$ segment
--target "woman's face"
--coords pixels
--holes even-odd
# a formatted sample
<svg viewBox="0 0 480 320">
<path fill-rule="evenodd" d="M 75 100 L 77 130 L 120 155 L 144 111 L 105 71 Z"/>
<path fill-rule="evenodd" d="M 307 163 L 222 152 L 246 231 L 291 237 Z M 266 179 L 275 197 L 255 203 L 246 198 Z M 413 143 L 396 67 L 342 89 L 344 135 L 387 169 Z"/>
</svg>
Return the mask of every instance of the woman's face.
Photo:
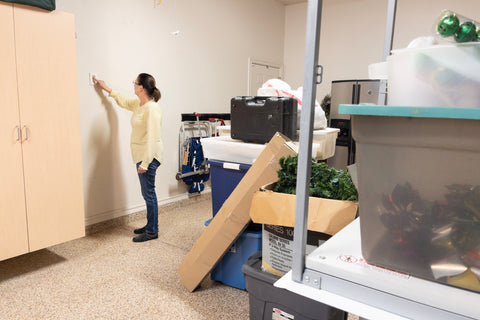
<svg viewBox="0 0 480 320">
<path fill-rule="evenodd" d="M 137 96 L 138 96 L 139 93 L 142 88 L 143 90 L 143 87 L 139 84 L 138 79 L 138 77 L 134 82 L 134 91 Z"/>
</svg>

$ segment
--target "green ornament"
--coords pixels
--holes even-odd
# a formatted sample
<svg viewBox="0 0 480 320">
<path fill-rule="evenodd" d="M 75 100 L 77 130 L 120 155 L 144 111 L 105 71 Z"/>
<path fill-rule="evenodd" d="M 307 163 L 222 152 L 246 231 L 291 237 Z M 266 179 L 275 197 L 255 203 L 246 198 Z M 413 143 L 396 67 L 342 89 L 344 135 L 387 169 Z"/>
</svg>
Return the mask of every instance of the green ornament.
<svg viewBox="0 0 480 320">
<path fill-rule="evenodd" d="M 477 41 L 480 41 L 480 27 L 477 27 L 476 34 L 477 32 Z"/>
<path fill-rule="evenodd" d="M 440 21 L 437 27 L 438 32 L 442 37 L 446 37 L 454 35 L 458 28 L 460 23 L 458 17 L 454 14 L 451 14 L 444 16 Z"/>
<path fill-rule="evenodd" d="M 477 37 L 476 28 L 475 24 L 474 23 L 469 21 L 469 22 L 462 23 L 455 34 L 454 38 L 455 38 L 456 42 L 462 43 L 465 42 L 475 41 Z"/>
</svg>

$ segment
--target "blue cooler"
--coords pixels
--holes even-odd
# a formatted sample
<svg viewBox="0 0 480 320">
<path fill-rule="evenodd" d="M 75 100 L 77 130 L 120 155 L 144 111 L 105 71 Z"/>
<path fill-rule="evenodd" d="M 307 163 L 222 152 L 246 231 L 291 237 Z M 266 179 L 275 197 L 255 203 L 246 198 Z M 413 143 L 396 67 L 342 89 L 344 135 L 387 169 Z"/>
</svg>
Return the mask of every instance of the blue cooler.
<svg viewBox="0 0 480 320">
<path fill-rule="evenodd" d="M 233 163 L 216 160 L 207 160 L 210 167 L 212 198 L 212 206 L 213 216 L 215 216 L 222 206 L 225 201 L 230 195 L 247 172 L 252 165 Z"/>
<path fill-rule="evenodd" d="M 208 160 L 210 170 L 212 205 L 213 217 L 218 213 L 223 204 L 243 178 L 251 166 L 252 165 L 220 161 L 221 160 Z M 261 231 L 261 224 L 256 224 L 251 222 L 247 229 L 253 231 Z M 207 227 L 212 219 L 208 219 L 205 223 Z"/>
<path fill-rule="evenodd" d="M 211 279 L 239 289 L 246 290 L 246 280 L 243 272 L 242 271 L 242 266 L 247 262 L 249 257 L 255 253 L 261 251 L 262 239 L 262 231 L 253 231 L 245 230 L 239 237 L 230 249 L 218 263 L 211 272 Z"/>
<path fill-rule="evenodd" d="M 243 273 L 241 269 L 243 265 L 253 253 L 261 250 L 262 237 L 261 224 L 250 223 L 246 230 L 237 239 L 230 249 L 218 263 L 211 272 L 211 279 L 240 289 L 246 289 L 246 281 Z M 227 162 L 216 160 L 208 160 L 210 171 L 212 199 L 212 209 L 214 217 L 252 165 Z M 213 218 L 206 221 L 205 224 L 207 226 Z"/>
</svg>

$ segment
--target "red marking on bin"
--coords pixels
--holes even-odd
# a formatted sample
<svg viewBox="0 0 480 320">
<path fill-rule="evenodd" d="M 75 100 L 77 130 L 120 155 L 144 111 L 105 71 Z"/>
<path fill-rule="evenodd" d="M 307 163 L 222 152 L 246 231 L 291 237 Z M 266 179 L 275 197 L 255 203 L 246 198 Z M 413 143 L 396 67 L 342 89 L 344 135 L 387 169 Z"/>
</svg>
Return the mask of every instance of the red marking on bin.
<svg viewBox="0 0 480 320">
<path fill-rule="evenodd" d="M 349 263 L 354 263 L 358 262 L 358 260 L 355 256 L 349 255 L 340 255 L 339 258 L 341 261 Z"/>
</svg>

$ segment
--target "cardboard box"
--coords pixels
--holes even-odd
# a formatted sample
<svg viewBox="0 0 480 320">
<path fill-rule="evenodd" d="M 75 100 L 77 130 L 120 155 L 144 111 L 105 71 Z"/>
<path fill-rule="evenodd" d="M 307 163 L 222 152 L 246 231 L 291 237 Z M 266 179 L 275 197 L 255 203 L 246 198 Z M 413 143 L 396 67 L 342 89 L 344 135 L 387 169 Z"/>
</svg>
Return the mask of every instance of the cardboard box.
<svg viewBox="0 0 480 320">
<path fill-rule="evenodd" d="M 293 259 L 294 244 L 293 240 L 294 228 L 290 227 L 266 224 L 262 224 L 262 269 L 276 276 L 282 276 L 288 272 L 291 268 Z M 331 236 L 324 233 L 308 230 L 306 248 L 306 254 L 308 255 Z"/>
<path fill-rule="evenodd" d="M 276 183 L 271 183 L 262 187 L 254 194 L 250 210 L 250 217 L 254 223 L 279 225 L 283 226 L 294 227 L 296 195 L 273 192 Z M 357 202 L 335 200 L 313 197 L 309 197 L 308 230 L 322 232 L 331 235 L 335 234 L 347 225 L 354 220 L 358 206 Z"/>
<path fill-rule="evenodd" d="M 272 183 L 262 187 L 259 191 L 255 192 L 251 203 L 250 214 L 252 221 L 264 224 L 262 236 L 262 265 L 265 270 L 276 275 L 282 275 L 290 270 L 293 256 L 293 231 L 295 216 L 295 210 L 296 196 L 290 194 L 278 193 L 273 191 L 276 183 Z M 307 238 L 314 240 L 307 244 L 306 253 L 313 251 L 325 238 L 321 234 L 333 235 L 339 231 L 355 219 L 358 206 L 356 202 L 333 200 L 313 197 L 309 197 L 308 230 Z M 271 226 L 265 227 L 265 225 L 269 225 L 282 226 L 291 228 L 275 228 Z"/>
<path fill-rule="evenodd" d="M 280 133 L 276 133 L 223 205 L 182 262 L 178 269 L 182 284 L 192 293 L 200 283 L 232 245 L 250 221 L 250 206 L 254 193 L 262 186 L 277 179 L 277 172 L 280 168 L 279 159 L 285 156 L 297 154 L 297 148 L 289 139 Z"/>
</svg>

